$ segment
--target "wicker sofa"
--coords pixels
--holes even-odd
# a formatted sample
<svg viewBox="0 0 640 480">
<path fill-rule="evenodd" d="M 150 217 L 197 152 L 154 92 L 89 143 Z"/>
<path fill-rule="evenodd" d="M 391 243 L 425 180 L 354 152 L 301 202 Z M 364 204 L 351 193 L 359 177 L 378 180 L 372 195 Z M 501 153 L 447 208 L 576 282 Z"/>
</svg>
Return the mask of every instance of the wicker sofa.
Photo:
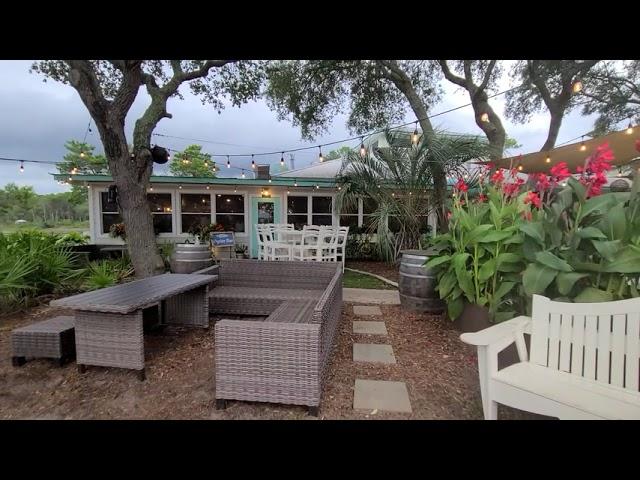
<svg viewBox="0 0 640 480">
<path fill-rule="evenodd" d="M 219 320 L 215 326 L 216 407 L 224 408 L 228 399 L 306 405 L 311 413 L 317 415 L 331 350 L 340 320 L 342 307 L 342 266 L 334 263 L 244 260 L 221 260 L 217 283 L 210 293 L 210 313 L 219 314 L 267 316 L 260 320 Z"/>
</svg>

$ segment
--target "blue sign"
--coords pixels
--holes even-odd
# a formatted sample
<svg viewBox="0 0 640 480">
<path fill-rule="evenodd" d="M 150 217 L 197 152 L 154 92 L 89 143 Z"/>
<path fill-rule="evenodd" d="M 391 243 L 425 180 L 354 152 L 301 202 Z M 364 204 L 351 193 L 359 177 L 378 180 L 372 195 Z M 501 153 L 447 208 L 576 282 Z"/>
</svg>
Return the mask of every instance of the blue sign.
<svg viewBox="0 0 640 480">
<path fill-rule="evenodd" d="M 235 245 L 234 232 L 211 232 L 211 242 L 214 247 L 227 247 Z"/>
</svg>

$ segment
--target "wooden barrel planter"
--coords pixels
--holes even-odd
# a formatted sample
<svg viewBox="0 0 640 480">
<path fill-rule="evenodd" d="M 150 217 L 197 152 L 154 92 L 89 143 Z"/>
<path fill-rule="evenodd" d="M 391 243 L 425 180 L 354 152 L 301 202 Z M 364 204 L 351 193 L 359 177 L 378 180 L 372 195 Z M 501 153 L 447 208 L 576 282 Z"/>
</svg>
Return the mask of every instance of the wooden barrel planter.
<svg viewBox="0 0 640 480">
<path fill-rule="evenodd" d="M 444 310 L 445 305 L 435 290 L 437 283 L 437 279 L 435 275 L 431 270 L 424 267 L 424 263 L 430 258 L 430 251 L 426 250 L 403 250 L 402 255 L 399 272 L 399 281 L 398 283 L 401 305 L 406 309 L 417 312 L 440 313 Z"/>
<path fill-rule="evenodd" d="M 174 273 L 190 273 L 211 266 L 213 263 L 209 246 L 204 244 L 184 244 L 176 244 L 170 260 L 171 271 Z"/>
</svg>

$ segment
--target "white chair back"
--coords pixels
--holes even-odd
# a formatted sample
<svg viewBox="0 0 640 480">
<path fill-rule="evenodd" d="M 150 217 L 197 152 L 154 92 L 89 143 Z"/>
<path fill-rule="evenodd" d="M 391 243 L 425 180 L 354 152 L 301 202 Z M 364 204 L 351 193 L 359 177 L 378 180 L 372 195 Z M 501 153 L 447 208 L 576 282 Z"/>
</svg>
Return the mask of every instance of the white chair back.
<svg viewBox="0 0 640 480">
<path fill-rule="evenodd" d="M 530 362 L 580 377 L 638 392 L 640 380 L 639 370 L 640 348 L 640 298 L 600 303 L 580 303 L 556 302 L 540 295 L 533 295 L 531 347 Z"/>
</svg>

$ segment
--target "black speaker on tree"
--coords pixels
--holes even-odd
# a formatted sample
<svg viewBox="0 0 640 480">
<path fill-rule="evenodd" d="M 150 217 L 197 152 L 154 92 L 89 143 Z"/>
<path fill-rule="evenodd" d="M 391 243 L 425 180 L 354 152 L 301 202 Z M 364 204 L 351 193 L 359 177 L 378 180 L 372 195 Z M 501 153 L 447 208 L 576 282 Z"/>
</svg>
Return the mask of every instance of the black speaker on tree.
<svg viewBox="0 0 640 480">
<path fill-rule="evenodd" d="M 151 150 L 152 157 L 154 163 L 163 164 L 167 163 L 169 159 L 169 153 L 164 147 L 154 146 Z"/>
</svg>

